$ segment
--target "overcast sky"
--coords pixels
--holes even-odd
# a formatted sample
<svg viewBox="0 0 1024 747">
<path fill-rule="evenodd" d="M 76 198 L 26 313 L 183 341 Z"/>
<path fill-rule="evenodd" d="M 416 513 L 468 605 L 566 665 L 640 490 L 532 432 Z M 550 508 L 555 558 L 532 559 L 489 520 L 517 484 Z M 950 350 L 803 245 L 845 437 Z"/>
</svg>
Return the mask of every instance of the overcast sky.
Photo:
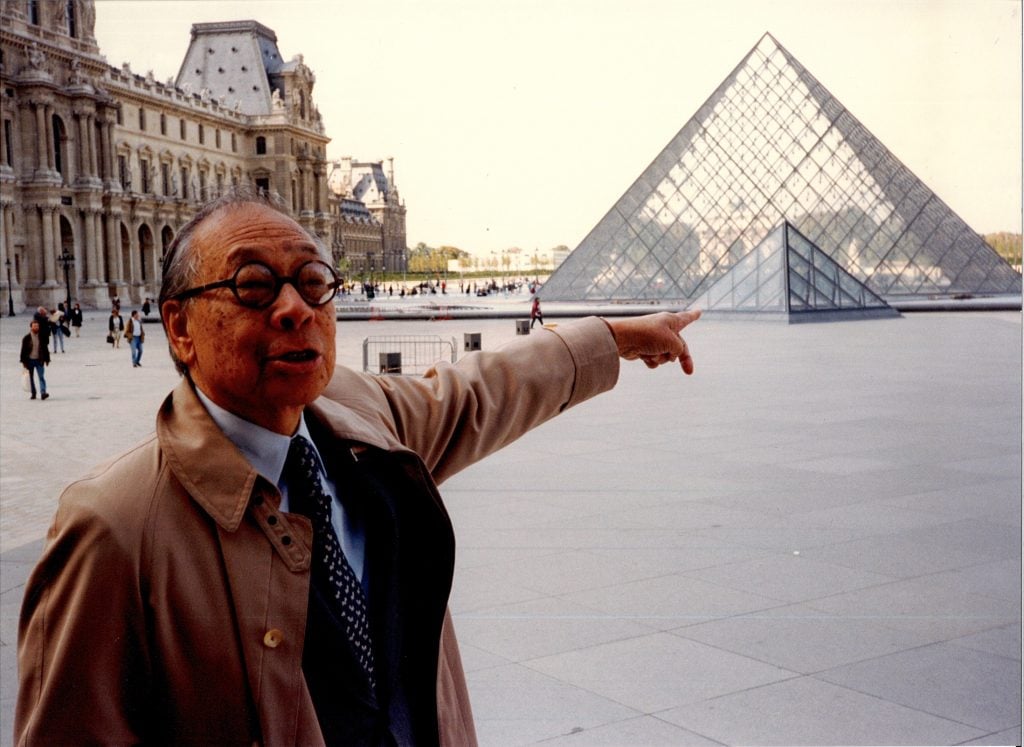
<svg viewBox="0 0 1024 747">
<path fill-rule="evenodd" d="M 543 252 L 560 243 L 574 248 L 767 30 L 903 162 L 978 232 L 1021 231 L 1021 0 L 427 0 L 97 0 L 96 37 L 111 65 L 129 62 L 136 73 L 152 70 L 160 81 L 176 75 L 189 43 L 192 22 L 255 19 L 274 30 L 284 59 L 300 54 L 316 75 L 315 98 L 330 137 L 329 159 L 350 155 L 363 161 L 395 157 L 395 181 L 408 208 L 408 243 L 447 244 L 481 254 L 514 246 Z"/>
</svg>

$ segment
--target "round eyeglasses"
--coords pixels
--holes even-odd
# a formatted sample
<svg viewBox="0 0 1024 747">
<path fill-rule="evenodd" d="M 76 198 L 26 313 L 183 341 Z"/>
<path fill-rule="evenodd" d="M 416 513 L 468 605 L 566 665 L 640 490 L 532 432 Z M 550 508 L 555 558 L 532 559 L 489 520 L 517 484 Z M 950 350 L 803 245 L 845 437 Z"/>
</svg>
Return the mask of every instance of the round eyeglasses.
<svg viewBox="0 0 1024 747">
<path fill-rule="evenodd" d="M 263 309 L 273 305 L 285 283 L 291 284 L 310 307 L 316 308 L 325 304 L 335 297 L 340 281 L 334 270 L 323 261 L 312 260 L 300 265 L 292 276 L 278 276 L 265 264 L 258 262 L 249 262 L 240 266 L 230 278 L 186 290 L 171 297 L 176 300 L 184 300 L 218 288 L 230 288 L 241 305 L 253 309 Z"/>
</svg>

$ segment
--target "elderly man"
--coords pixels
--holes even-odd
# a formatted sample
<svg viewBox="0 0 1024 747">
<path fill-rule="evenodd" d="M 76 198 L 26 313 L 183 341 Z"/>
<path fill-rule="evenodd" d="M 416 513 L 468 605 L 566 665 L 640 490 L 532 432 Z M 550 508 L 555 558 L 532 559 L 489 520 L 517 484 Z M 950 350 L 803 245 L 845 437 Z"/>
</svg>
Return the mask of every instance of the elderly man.
<svg viewBox="0 0 1024 747">
<path fill-rule="evenodd" d="M 319 244 L 288 216 L 255 197 L 234 194 L 207 207 L 179 233 L 166 258 L 160 308 L 172 356 L 185 378 L 159 408 L 155 435 L 71 485 L 63 494 L 45 552 L 25 591 L 19 646 L 20 686 L 15 728 L 19 743 L 328 744 L 474 744 L 475 735 L 463 671 L 446 606 L 453 573 L 455 539 L 435 485 L 569 407 L 614 386 L 619 356 L 642 359 L 651 367 L 677 359 L 688 374 L 694 366 L 679 332 L 698 314 L 667 314 L 607 322 L 592 317 L 523 339 L 501 351 L 468 355 L 456 365 L 440 365 L 423 378 L 373 377 L 336 367 L 334 297 L 339 282 Z"/>
</svg>

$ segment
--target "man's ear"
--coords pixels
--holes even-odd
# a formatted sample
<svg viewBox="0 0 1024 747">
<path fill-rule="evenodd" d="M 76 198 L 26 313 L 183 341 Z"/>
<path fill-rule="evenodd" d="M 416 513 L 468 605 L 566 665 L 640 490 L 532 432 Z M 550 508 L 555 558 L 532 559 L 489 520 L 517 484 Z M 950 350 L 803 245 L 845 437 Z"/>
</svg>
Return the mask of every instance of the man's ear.
<svg viewBox="0 0 1024 747">
<path fill-rule="evenodd" d="M 183 302 L 176 300 L 168 300 L 163 304 L 160 311 L 169 346 L 179 361 L 187 367 L 191 367 L 195 359 L 195 348 L 188 323 L 188 317 Z"/>
</svg>

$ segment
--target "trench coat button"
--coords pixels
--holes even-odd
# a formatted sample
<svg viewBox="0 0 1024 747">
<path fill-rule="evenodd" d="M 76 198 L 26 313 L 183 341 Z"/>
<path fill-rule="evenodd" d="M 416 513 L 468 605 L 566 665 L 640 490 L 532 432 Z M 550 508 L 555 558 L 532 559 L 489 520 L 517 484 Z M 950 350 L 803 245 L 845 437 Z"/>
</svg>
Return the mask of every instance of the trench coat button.
<svg viewBox="0 0 1024 747">
<path fill-rule="evenodd" d="M 283 641 L 283 632 L 275 628 L 266 632 L 263 641 L 264 645 L 269 648 L 277 648 Z"/>
</svg>

